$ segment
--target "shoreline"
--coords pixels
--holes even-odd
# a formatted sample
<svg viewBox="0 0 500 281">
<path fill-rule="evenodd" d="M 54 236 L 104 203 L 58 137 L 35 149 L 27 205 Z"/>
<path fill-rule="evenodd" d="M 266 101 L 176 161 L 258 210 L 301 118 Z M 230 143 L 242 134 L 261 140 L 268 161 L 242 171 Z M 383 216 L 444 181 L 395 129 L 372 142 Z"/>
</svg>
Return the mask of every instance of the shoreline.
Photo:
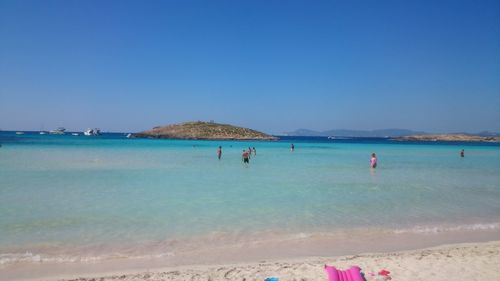
<svg viewBox="0 0 500 281">
<path fill-rule="evenodd" d="M 472 280 L 500 280 L 497 267 L 500 262 L 500 240 L 483 242 L 446 244 L 410 250 L 382 252 L 365 252 L 357 254 L 325 257 L 314 257 L 270 259 L 238 263 L 218 263 L 142 268 L 130 268 L 118 270 L 103 270 L 88 273 L 68 272 L 46 276 L 34 276 L 30 278 L 8 278 L 4 280 L 33 281 L 65 280 L 92 281 L 121 280 L 125 281 L 140 280 L 158 281 L 163 280 L 263 280 L 268 277 L 277 277 L 281 280 L 327 280 L 327 276 L 323 269 L 324 264 L 333 265 L 341 269 L 346 269 L 353 265 L 360 266 L 368 281 L 377 279 L 368 275 L 372 272 L 376 273 L 383 269 L 391 271 L 392 280 L 416 280 L 437 281 L 450 279 L 459 281 Z"/>
<path fill-rule="evenodd" d="M 358 265 L 362 268 L 372 266 L 368 257 L 378 256 L 378 258 L 391 260 L 394 256 L 398 257 L 407 252 L 411 252 L 413 256 L 427 252 L 429 248 L 449 247 L 453 248 L 464 243 L 473 246 L 495 244 L 493 251 L 497 253 L 497 258 L 500 262 L 500 228 L 476 231 L 455 231 L 443 233 L 399 233 L 374 235 L 370 233 L 345 234 L 333 237 L 326 234 L 317 234 L 283 241 L 272 239 L 256 242 L 246 242 L 229 245 L 219 245 L 187 249 L 185 252 L 170 256 L 142 258 L 117 258 L 106 260 L 99 260 L 80 262 L 22 262 L 0 266 L 0 280 L 68 280 L 82 278 L 78 280 L 89 280 L 93 278 L 110 277 L 102 280 L 113 280 L 123 276 L 122 280 L 146 280 L 145 276 L 153 272 L 156 277 L 148 280 L 182 280 L 191 279 L 194 275 L 207 277 L 196 280 L 225 280 L 243 280 L 236 275 L 231 278 L 222 279 L 217 275 L 222 267 L 232 271 L 248 270 L 256 275 L 261 274 L 268 275 L 253 279 L 247 274 L 247 280 L 264 280 L 270 274 L 260 268 L 260 264 L 265 263 L 271 269 L 300 280 L 302 272 L 288 272 L 289 267 L 281 268 L 289 260 L 298 267 L 307 264 L 315 268 L 314 271 L 318 278 L 313 280 L 326 280 L 322 270 L 318 270 L 319 264 L 324 263 L 343 266 L 339 261 L 356 261 L 351 265 Z M 357 261 L 360 256 L 366 258 Z M 390 264 L 386 268 L 391 271 Z M 428 280 L 443 280 L 441 279 L 424 279 Z"/>
</svg>

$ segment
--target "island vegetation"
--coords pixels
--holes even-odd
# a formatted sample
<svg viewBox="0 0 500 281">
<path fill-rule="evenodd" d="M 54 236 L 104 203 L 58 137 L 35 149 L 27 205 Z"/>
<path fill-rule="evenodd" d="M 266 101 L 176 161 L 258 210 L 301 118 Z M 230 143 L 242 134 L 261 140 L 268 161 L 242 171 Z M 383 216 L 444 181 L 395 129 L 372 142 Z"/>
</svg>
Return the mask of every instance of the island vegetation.
<svg viewBox="0 0 500 281">
<path fill-rule="evenodd" d="M 171 139 L 184 139 L 207 140 L 276 140 L 276 137 L 251 129 L 226 124 L 222 124 L 211 122 L 206 122 L 198 121 L 196 122 L 187 122 L 185 123 L 154 127 L 153 129 L 133 134 L 131 137 L 138 138 L 148 138 Z"/>
</svg>

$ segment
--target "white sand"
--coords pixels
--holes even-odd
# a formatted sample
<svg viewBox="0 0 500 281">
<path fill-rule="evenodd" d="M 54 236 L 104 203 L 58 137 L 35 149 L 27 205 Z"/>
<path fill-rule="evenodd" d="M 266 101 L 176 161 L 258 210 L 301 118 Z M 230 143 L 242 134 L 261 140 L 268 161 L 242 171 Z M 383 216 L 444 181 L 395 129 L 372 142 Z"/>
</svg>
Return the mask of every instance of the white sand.
<svg viewBox="0 0 500 281">
<path fill-rule="evenodd" d="M 392 280 L 401 280 L 416 281 L 421 280 L 434 281 L 452 280 L 456 281 L 485 280 L 491 281 L 500 280 L 500 241 L 492 242 L 448 245 L 424 249 L 407 251 L 384 253 L 375 253 L 327 258 L 311 258 L 291 260 L 284 260 L 271 262 L 267 261 L 252 263 L 225 265 L 184 266 L 158 269 L 146 272 L 113 273 L 99 274 L 95 276 L 61 276 L 42 279 L 47 280 L 68 280 L 91 281 L 121 280 L 125 281 L 138 280 L 148 280 L 152 281 L 165 280 L 263 280 L 267 277 L 277 277 L 281 280 L 327 280 L 327 276 L 323 268 L 325 264 L 333 265 L 339 268 L 347 268 L 353 265 L 359 265 L 364 273 L 375 272 L 385 269 L 391 272 Z M 379 280 L 367 275 L 367 280 Z"/>
</svg>

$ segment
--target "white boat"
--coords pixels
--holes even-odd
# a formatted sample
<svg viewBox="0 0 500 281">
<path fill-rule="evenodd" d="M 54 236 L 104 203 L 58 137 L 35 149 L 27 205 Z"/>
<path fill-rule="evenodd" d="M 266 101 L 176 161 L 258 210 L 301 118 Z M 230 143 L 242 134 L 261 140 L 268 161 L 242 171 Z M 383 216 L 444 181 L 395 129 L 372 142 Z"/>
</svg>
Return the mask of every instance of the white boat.
<svg viewBox="0 0 500 281">
<path fill-rule="evenodd" d="M 76 133 L 72 133 L 73 136 L 78 136 L 80 134 Z"/>
<path fill-rule="evenodd" d="M 40 135 L 44 135 L 48 133 L 44 131 L 40 131 L 39 133 Z"/>
<path fill-rule="evenodd" d="M 352 139 L 352 137 L 348 137 L 336 136 L 329 136 L 328 139 L 335 140 L 347 140 Z"/>
<path fill-rule="evenodd" d="M 49 131 L 50 134 L 56 134 L 60 135 L 64 134 L 66 129 L 62 127 L 60 127 L 54 130 Z"/>
<path fill-rule="evenodd" d="M 25 133 L 23 132 L 16 132 L 16 135 L 23 135 Z"/>
<path fill-rule="evenodd" d="M 126 135 L 126 138 L 129 138 L 133 135 L 129 133 L 129 134 Z"/>
<path fill-rule="evenodd" d="M 89 128 L 88 129 L 84 131 L 84 135 L 89 136 L 94 136 L 101 135 L 100 129 L 96 128 L 93 129 Z"/>
</svg>

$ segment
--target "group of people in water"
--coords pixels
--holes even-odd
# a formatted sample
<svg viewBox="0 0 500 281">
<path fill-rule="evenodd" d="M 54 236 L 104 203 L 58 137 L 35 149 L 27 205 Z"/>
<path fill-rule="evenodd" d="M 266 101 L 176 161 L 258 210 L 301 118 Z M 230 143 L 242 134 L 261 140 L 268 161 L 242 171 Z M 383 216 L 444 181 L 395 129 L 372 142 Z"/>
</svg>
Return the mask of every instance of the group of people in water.
<svg viewBox="0 0 500 281">
<path fill-rule="evenodd" d="M 252 154 L 252 152 L 255 157 L 256 155 L 256 151 L 255 147 L 249 147 L 248 150 L 243 150 L 242 156 L 242 160 L 244 164 L 249 164 L 250 159 Z M 375 153 L 372 153 L 371 156 L 370 163 L 370 167 L 374 169 L 377 167 L 377 157 Z M 219 160 L 221 159 L 222 155 L 222 146 L 219 146 L 217 150 L 217 156 Z M 460 152 L 460 157 L 464 158 L 465 154 L 464 150 L 463 148 Z M 292 153 L 295 149 L 293 142 L 290 146 L 290 150 Z"/>
<path fill-rule="evenodd" d="M 255 157 L 256 155 L 256 151 L 255 147 L 251 148 L 249 146 L 248 150 L 243 150 L 242 157 L 242 162 L 248 164 L 252 154 L 252 152 Z"/>
<path fill-rule="evenodd" d="M 242 153 L 242 159 L 243 163 L 248 164 L 249 164 L 252 153 L 255 157 L 257 153 L 255 147 L 249 147 L 248 149 L 244 149 Z M 377 160 L 376 155 L 375 153 L 372 153 L 372 157 L 370 161 L 370 164 L 371 168 L 376 168 L 377 164 Z M 222 154 L 222 146 L 217 147 L 217 156 L 219 160 L 221 160 Z M 295 149 L 293 142 L 290 146 L 290 150 L 292 153 Z"/>
<path fill-rule="evenodd" d="M 243 163 L 247 163 L 248 164 L 250 159 L 252 155 L 252 153 L 255 157 L 257 153 L 255 147 L 248 147 L 248 150 L 243 150 L 242 157 L 242 159 Z M 222 154 L 222 146 L 219 146 L 217 150 L 217 156 L 219 160 L 221 160 Z"/>
</svg>

